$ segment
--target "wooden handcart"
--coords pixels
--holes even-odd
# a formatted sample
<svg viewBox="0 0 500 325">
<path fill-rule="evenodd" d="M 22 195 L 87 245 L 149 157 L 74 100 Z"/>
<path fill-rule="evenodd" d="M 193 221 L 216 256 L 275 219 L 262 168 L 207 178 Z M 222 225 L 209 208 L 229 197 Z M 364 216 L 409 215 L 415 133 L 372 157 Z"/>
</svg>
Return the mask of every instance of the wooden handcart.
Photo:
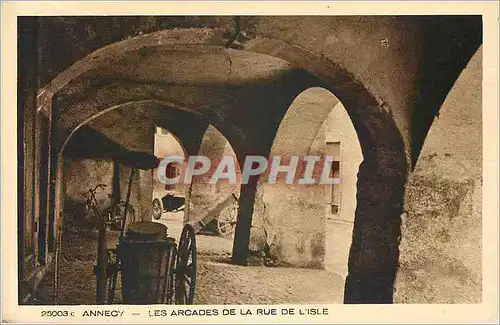
<svg viewBox="0 0 500 325">
<path fill-rule="evenodd" d="M 196 277 L 196 244 L 194 228 L 188 224 L 184 226 L 178 245 L 174 238 L 167 236 L 167 227 L 161 224 L 153 222 L 135 222 L 130 225 L 127 234 L 121 238 L 116 248 L 108 249 L 105 257 L 102 261 L 103 265 L 97 265 L 96 272 L 98 287 L 97 298 L 99 304 L 111 304 L 116 303 L 137 305 L 142 304 L 192 304 L 194 300 Z M 116 295 L 117 287 L 121 287 L 121 297 Z M 104 269 L 103 274 L 99 272 L 99 268 Z M 100 277 L 104 277 L 104 281 L 101 281 Z M 104 286 L 99 286 L 100 281 Z"/>
</svg>

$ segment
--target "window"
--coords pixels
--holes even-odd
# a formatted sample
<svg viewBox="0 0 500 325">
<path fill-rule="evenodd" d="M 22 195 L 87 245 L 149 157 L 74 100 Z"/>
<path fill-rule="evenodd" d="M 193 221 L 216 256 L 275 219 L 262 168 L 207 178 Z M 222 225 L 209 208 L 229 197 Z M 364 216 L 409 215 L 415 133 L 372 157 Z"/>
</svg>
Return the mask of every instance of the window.
<svg viewBox="0 0 500 325">
<path fill-rule="evenodd" d="M 331 166 L 330 177 L 335 178 L 340 178 L 340 166 L 341 162 L 340 158 L 340 142 L 326 142 L 326 154 L 333 157 L 333 161 Z M 328 204 L 330 205 L 330 213 L 336 215 L 340 213 L 341 205 L 341 184 L 333 184 L 329 190 Z"/>
<path fill-rule="evenodd" d="M 341 184 L 333 184 L 331 187 L 331 214 L 338 214 L 340 209 L 341 188 Z M 330 177 L 333 178 L 340 178 L 340 161 L 333 161 L 332 164 L 331 173 Z"/>
</svg>

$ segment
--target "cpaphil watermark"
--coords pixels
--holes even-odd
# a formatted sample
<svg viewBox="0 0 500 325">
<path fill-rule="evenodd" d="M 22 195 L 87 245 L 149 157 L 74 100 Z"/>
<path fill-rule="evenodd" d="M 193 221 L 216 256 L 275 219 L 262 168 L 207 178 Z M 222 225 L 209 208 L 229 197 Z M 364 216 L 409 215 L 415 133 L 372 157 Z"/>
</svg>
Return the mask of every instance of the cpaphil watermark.
<svg viewBox="0 0 500 325">
<path fill-rule="evenodd" d="M 183 184 L 190 184 L 194 177 L 202 177 L 207 179 L 209 184 L 215 184 L 220 181 L 224 181 L 230 184 L 247 184 L 254 178 L 264 178 L 268 183 L 273 184 L 279 183 L 308 185 L 317 184 L 340 184 L 340 179 L 332 167 L 335 162 L 332 156 L 275 156 L 268 158 L 254 155 L 250 155 L 245 157 L 241 170 L 235 156 L 223 156 L 215 161 L 203 156 L 190 156 L 187 160 L 182 156 L 168 156 L 161 160 L 157 170 L 158 181 L 166 185 Z M 172 175 L 166 171 L 170 165 L 181 166 L 179 172 Z"/>
</svg>

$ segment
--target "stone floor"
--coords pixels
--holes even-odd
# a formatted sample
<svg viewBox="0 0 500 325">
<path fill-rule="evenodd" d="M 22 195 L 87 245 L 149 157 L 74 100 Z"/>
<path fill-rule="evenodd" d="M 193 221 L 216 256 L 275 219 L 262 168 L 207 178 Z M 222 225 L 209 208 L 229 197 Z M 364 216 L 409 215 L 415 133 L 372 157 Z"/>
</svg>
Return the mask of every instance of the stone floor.
<svg viewBox="0 0 500 325">
<path fill-rule="evenodd" d="M 206 233 L 196 236 L 199 260 L 198 266 L 196 303 L 201 304 L 272 304 L 295 303 L 342 303 L 343 295 L 344 280 L 340 275 L 327 271 L 319 270 L 273 267 L 248 266 L 246 267 L 229 264 L 233 242 L 232 238 L 223 238 Z M 170 236 L 178 238 L 182 229 L 182 213 L 166 213 L 159 222 L 167 225 Z"/>
<path fill-rule="evenodd" d="M 236 266 L 229 263 L 233 239 L 223 238 L 207 233 L 197 235 L 198 264 L 195 304 L 272 304 L 295 303 L 342 303 L 344 280 L 342 276 L 332 272 L 321 270 L 269 267 Z M 93 262 L 95 255 L 96 242 L 95 238 L 67 234 L 64 238 L 64 248 L 60 271 L 59 304 L 75 304 L 80 305 L 95 304 L 95 279 L 92 273 Z M 39 291 L 32 304 L 52 304 L 53 281 L 54 273 L 52 268 L 41 283 Z M 165 213 L 158 222 L 162 223 L 167 225 L 169 235 L 177 239 L 180 235 L 182 228 L 182 212 L 178 213 Z M 116 237 L 109 237 L 110 244 L 116 241 Z"/>
</svg>

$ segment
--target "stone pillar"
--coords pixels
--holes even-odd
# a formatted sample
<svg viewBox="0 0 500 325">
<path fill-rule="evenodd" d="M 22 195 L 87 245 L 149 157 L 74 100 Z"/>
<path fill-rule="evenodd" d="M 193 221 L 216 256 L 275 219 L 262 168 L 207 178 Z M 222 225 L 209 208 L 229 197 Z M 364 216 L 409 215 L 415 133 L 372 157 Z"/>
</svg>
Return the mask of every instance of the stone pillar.
<svg viewBox="0 0 500 325">
<path fill-rule="evenodd" d="M 140 215 L 135 217 L 139 217 L 143 221 L 148 221 L 152 220 L 152 211 L 153 189 L 153 170 L 135 170 L 139 174 L 139 178 L 137 188 L 139 195 Z"/>
<path fill-rule="evenodd" d="M 263 184 L 260 183 L 257 187 L 256 192 L 250 232 L 248 258 L 248 264 L 253 265 L 262 265 L 264 261 L 263 258 L 268 254 L 269 248 L 268 241 L 268 236 L 265 225 L 265 220 L 266 206 L 263 199 Z"/>
<path fill-rule="evenodd" d="M 353 240 L 350 251 L 348 267 L 349 271 L 346 281 L 344 297 L 344 303 L 393 303 L 393 287 L 399 255 L 398 247 L 399 243 L 402 206 L 406 176 L 403 169 L 396 166 L 384 168 L 383 164 L 379 161 L 368 163 L 366 159 L 360 166 L 357 187 L 357 206 L 354 225 Z"/>
<path fill-rule="evenodd" d="M 239 265 L 247 265 L 248 254 L 251 231 L 254 218 L 259 219 L 259 216 L 252 216 L 254 212 L 254 203 L 256 198 L 257 182 L 251 179 L 249 183 L 242 186 L 240 196 L 238 216 L 238 220 L 235 231 L 232 256 L 232 263 Z M 256 224 L 259 224 L 259 221 L 255 221 Z"/>
</svg>

